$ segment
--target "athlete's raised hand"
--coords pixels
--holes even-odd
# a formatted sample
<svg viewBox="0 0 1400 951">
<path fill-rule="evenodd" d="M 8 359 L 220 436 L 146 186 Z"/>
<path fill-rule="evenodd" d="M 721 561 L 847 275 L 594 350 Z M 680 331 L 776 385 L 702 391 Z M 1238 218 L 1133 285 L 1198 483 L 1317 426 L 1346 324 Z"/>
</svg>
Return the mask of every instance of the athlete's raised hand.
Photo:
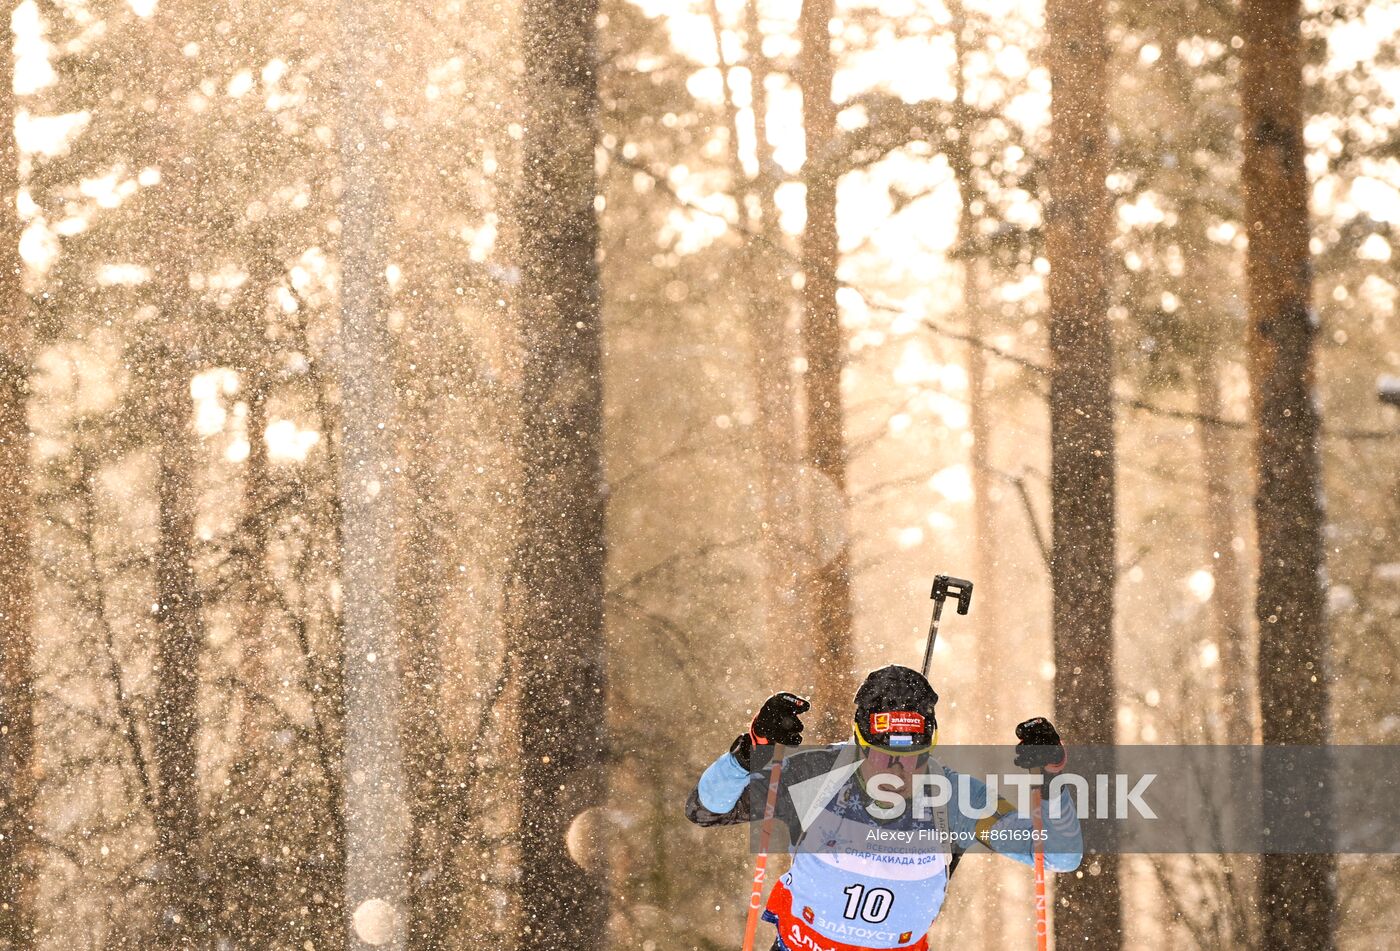
<svg viewBox="0 0 1400 951">
<path fill-rule="evenodd" d="M 1019 741 L 1014 760 L 1017 766 L 1041 774 L 1047 781 L 1063 770 L 1067 762 L 1067 752 L 1056 729 L 1046 717 L 1036 717 L 1020 723 L 1016 728 L 1016 735 Z"/>
<path fill-rule="evenodd" d="M 799 716 L 811 709 L 809 701 L 793 693 L 781 692 L 767 699 L 752 720 L 748 732 L 737 738 L 731 749 L 737 760 L 747 769 L 750 765 L 750 756 L 753 747 L 774 744 L 793 746 L 800 744 L 803 725 Z"/>
</svg>

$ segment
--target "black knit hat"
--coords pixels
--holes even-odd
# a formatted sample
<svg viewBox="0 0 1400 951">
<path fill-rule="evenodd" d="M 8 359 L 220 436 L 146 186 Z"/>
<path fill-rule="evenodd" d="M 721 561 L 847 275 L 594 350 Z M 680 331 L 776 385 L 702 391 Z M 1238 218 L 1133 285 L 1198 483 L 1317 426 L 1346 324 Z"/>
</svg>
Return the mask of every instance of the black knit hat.
<svg viewBox="0 0 1400 951">
<path fill-rule="evenodd" d="M 902 666 L 890 665 L 871 672 L 858 690 L 855 700 L 855 723 L 861 739 L 867 744 L 892 752 L 912 752 L 931 747 L 937 726 L 935 712 L 938 696 L 926 679 L 916 671 Z"/>
</svg>

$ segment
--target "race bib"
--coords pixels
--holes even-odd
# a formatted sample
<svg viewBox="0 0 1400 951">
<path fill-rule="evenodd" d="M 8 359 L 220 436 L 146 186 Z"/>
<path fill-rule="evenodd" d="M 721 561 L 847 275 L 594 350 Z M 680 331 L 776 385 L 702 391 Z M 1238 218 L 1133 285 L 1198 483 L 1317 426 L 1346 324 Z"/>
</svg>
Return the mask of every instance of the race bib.
<svg viewBox="0 0 1400 951">
<path fill-rule="evenodd" d="M 816 916 L 810 906 L 794 913 L 792 894 L 780 879 L 773 887 L 763 918 L 777 926 L 781 939 L 790 951 L 871 951 L 867 946 L 849 944 L 822 935 L 811 926 Z M 926 933 L 911 943 L 902 945 L 888 951 L 928 951 Z M 900 940 L 909 940 L 915 936 L 911 933 L 901 933 Z"/>
</svg>

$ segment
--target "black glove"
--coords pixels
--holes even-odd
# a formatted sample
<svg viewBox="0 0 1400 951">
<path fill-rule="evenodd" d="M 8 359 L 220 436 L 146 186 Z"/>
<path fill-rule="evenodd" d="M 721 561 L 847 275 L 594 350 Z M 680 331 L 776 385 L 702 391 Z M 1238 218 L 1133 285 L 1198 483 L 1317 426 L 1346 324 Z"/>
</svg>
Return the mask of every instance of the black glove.
<svg viewBox="0 0 1400 951">
<path fill-rule="evenodd" d="M 1017 766 L 1029 770 L 1040 771 L 1046 784 L 1064 769 L 1067 762 L 1067 752 L 1055 727 L 1045 717 L 1036 717 L 1020 723 L 1016 728 L 1018 742 L 1014 761 Z"/>
<path fill-rule="evenodd" d="M 810 702 L 792 693 L 782 692 L 768 698 L 753 719 L 748 733 L 743 734 L 736 739 L 730 751 L 745 769 L 750 768 L 750 755 L 754 746 L 767 745 L 771 743 L 791 746 L 800 745 L 803 726 L 799 715 L 810 710 Z"/>
</svg>

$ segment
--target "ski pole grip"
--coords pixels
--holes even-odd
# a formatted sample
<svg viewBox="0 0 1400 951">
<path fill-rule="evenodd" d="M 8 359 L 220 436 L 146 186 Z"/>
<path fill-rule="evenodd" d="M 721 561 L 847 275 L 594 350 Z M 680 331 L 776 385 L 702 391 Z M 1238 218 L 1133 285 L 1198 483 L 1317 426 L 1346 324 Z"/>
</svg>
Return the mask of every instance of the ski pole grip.
<svg viewBox="0 0 1400 951">
<path fill-rule="evenodd" d="M 934 580 L 931 598 L 940 603 L 951 595 L 956 597 L 958 602 L 957 613 L 965 616 L 969 611 L 973 588 L 973 582 L 968 580 L 945 575 L 937 575 Z"/>
</svg>

